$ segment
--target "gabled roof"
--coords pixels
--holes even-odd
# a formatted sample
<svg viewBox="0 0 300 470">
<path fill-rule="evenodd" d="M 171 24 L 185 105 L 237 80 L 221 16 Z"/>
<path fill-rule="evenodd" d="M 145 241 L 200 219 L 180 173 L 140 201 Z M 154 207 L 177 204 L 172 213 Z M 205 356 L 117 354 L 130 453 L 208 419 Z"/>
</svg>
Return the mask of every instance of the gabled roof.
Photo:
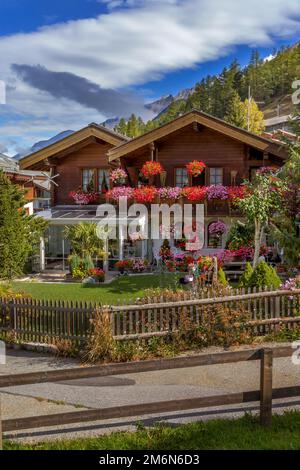
<svg viewBox="0 0 300 470">
<path fill-rule="evenodd" d="M 215 131 L 232 138 L 238 141 L 249 145 L 262 151 L 267 151 L 276 155 L 282 158 L 286 158 L 286 151 L 282 147 L 283 143 L 279 144 L 269 139 L 262 137 L 230 124 L 218 118 L 197 110 L 193 110 L 175 119 L 170 122 L 159 127 L 129 141 L 121 144 L 114 148 L 109 150 L 108 154 L 110 162 L 116 159 L 127 155 L 164 137 L 185 127 L 194 123 L 198 123 Z"/>
<path fill-rule="evenodd" d="M 60 140 L 24 157 L 19 162 L 22 169 L 28 168 L 50 157 L 58 155 L 60 153 L 65 151 L 82 142 L 87 141 L 92 138 L 102 140 L 110 144 L 115 146 L 128 141 L 128 138 L 102 126 L 95 123 L 92 123 L 87 126 L 67 136 Z"/>
</svg>

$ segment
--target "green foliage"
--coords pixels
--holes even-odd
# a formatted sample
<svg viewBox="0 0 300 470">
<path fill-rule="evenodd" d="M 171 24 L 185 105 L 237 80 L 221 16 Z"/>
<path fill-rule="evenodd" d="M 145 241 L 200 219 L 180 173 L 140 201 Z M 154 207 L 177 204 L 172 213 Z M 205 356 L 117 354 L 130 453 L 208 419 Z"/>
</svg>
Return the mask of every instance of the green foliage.
<svg viewBox="0 0 300 470">
<path fill-rule="evenodd" d="M 26 262 L 37 246 L 40 237 L 46 228 L 47 224 L 43 219 L 33 216 L 28 216 L 26 212 L 23 208 L 25 203 L 27 202 L 24 198 L 24 192 L 17 186 L 12 183 L 2 171 L 0 171 L 0 278 L 11 278 L 23 274 Z"/>
<path fill-rule="evenodd" d="M 68 259 L 69 264 L 69 268 L 72 275 L 74 273 L 72 272 L 76 269 L 80 267 L 81 263 L 81 259 L 78 255 L 74 254 L 75 255 L 70 255 Z"/>
<path fill-rule="evenodd" d="M 242 223 L 237 220 L 231 227 L 228 233 L 226 243 L 226 247 L 233 250 L 237 250 L 243 246 L 248 246 L 253 244 L 254 236 L 254 229 L 253 224 L 247 223 Z"/>
<path fill-rule="evenodd" d="M 218 281 L 221 285 L 226 286 L 228 285 L 228 283 L 225 272 L 224 271 L 222 268 L 219 268 L 218 273 Z"/>
<path fill-rule="evenodd" d="M 249 65 L 243 69 L 235 60 L 229 67 L 225 67 L 220 74 L 212 76 L 208 75 L 195 85 L 194 91 L 186 100 L 182 99 L 175 101 L 155 119 L 146 123 L 132 115 L 127 123 L 124 119 L 115 127 L 117 131 L 130 137 L 140 135 L 181 115 L 193 109 L 197 109 L 227 121 L 240 127 L 247 129 L 247 121 L 248 105 L 247 101 L 249 85 L 251 89 L 252 100 L 250 112 L 250 130 L 257 133 L 261 133 L 263 126 L 262 116 L 255 102 L 264 102 L 264 108 L 277 99 L 293 92 L 291 85 L 293 81 L 299 77 L 300 49 L 300 44 L 290 48 L 283 48 L 278 51 L 274 51 L 274 59 L 267 61 L 263 60 L 260 56 L 258 51 L 254 50 L 251 56 Z"/>
<path fill-rule="evenodd" d="M 281 285 L 281 281 L 275 270 L 272 266 L 269 266 L 266 262 L 262 261 L 255 268 L 249 282 L 249 287 L 272 287 L 277 288 Z"/>
<path fill-rule="evenodd" d="M 81 223 L 73 225 L 66 226 L 64 230 L 64 236 L 70 241 L 73 252 L 81 258 L 99 256 L 103 253 L 103 248 L 104 244 L 102 239 L 97 236 L 96 228 L 96 224 L 92 223 L 81 222 Z"/>
<path fill-rule="evenodd" d="M 248 261 L 245 266 L 245 268 L 244 272 L 241 276 L 239 280 L 239 287 L 249 287 L 251 278 L 252 278 L 253 273 L 253 269 L 250 263 Z"/>
</svg>

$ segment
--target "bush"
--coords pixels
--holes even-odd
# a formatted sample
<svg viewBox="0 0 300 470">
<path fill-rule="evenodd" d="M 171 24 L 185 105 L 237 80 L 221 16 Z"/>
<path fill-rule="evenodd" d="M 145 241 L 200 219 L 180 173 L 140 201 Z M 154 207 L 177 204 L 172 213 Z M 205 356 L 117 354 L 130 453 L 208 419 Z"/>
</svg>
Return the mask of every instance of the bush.
<svg viewBox="0 0 300 470">
<path fill-rule="evenodd" d="M 90 255 L 88 255 L 83 258 L 82 259 L 81 263 L 83 271 L 86 271 L 84 272 L 88 273 L 90 269 L 94 268 L 94 265 L 92 259 Z"/>
<path fill-rule="evenodd" d="M 239 287 L 249 287 L 250 281 L 251 278 L 253 274 L 253 270 L 252 266 L 250 262 L 247 262 L 245 266 L 245 268 L 244 272 L 241 276 L 239 280 Z"/>
<path fill-rule="evenodd" d="M 219 268 L 218 273 L 218 280 L 219 284 L 224 285 L 222 286 L 227 286 L 228 284 L 228 283 L 225 272 L 224 271 L 222 268 Z"/>
<path fill-rule="evenodd" d="M 68 257 L 70 273 L 73 275 L 73 271 L 78 268 L 80 268 L 81 264 L 81 258 L 77 255 L 72 255 Z"/>
<path fill-rule="evenodd" d="M 249 282 L 249 286 L 254 287 L 272 287 L 277 288 L 281 285 L 281 281 L 274 268 L 270 266 L 264 261 L 261 261 L 256 267 L 253 272 Z"/>
</svg>

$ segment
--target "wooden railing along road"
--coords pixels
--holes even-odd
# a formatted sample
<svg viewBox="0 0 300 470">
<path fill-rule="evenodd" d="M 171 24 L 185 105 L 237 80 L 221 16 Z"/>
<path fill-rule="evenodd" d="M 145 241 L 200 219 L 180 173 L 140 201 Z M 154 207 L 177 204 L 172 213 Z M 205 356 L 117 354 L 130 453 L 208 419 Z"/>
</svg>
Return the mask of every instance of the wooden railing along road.
<svg viewBox="0 0 300 470">
<path fill-rule="evenodd" d="M 107 408 L 86 410 L 48 415 L 6 419 L 1 422 L 0 415 L 0 440 L 3 433 L 21 430 L 103 420 L 163 413 L 172 411 L 176 412 L 186 410 L 253 402 L 260 401 L 260 420 L 262 425 L 270 426 L 272 418 L 272 400 L 277 399 L 300 396 L 300 386 L 294 385 L 288 387 L 272 389 L 273 363 L 274 358 L 292 357 L 294 350 L 290 347 L 277 347 L 264 349 L 248 349 L 237 351 L 195 355 L 195 356 L 153 360 L 137 362 L 113 364 L 42 372 L 36 372 L 13 375 L 0 376 L 0 388 L 31 384 L 54 382 L 95 377 L 130 374 L 151 371 L 186 368 L 219 364 L 235 363 L 245 361 L 260 361 L 260 389 L 252 391 L 239 391 L 235 393 L 194 398 L 187 398 L 150 403 L 140 403 L 129 405 L 123 405 Z"/>
</svg>

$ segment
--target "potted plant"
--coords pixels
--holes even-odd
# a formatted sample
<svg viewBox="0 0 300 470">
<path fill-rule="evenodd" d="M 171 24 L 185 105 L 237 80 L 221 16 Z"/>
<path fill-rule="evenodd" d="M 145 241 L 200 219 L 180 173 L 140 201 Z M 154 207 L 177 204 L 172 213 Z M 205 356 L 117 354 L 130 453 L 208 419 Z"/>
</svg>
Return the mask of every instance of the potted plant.
<svg viewBox="0 0 300 470">
<path fill-rule="evenodd" d="M 146 161 L 144 165 L 143 165 L 141 169 L 141 173 L 144 178 L 148 179 L 150 184 L 152 184 L 155 175 L 159 174 L 163 171 L 164 171 L 162 166 L 159 162 L 151 161 Z"/>
<path fill-rule="evenodd" d="M 201 175 L 201 174 L 204 170 L 206 166 L 204 162 L 195 160 L 186 165 L 187 170 L 189 175 L 193 177 L 197 177 Z"/>
<path fill-rule="evenodd" d="M 99 194 L 96 192 L 90 192 L 84 191 L 80 188 L 79 187 L 76 191 L 72 191 L 69 193 L 69 197 L 73 199 L 75 203 L 75 204 L 82 205 L 86 205 L 91 203 L 97 201 Z"/>
<path fill-rule="evenodd" d="M 105 280 L 105 274 L 104 270 L 103 270 L 99 268 L 93 268 L 89 270 L 89 274 L 95 281 L 99 283 L 103 283 Z"/>
<path fill-rule="evenodd" d="M 127 176 L 126 172 L 122 168 L 118 168 L 113 170 L 112 170 L 110 174 L 110 179 L 115 186 L 120 186 L 125 185 L 126 180 Z"/>
<path fill-rule="evenodd" d="M 125 271 L 125 270 L 132 269 L 132 260 L 119 260 L 115 265 L 115 266 L 122 275 Z"/>
<path fill-rule="evenodd" d="M 221 238 L 224 233 L 226 233 L 227 229 L 226 224 L 221 221 L 216 221 L 218 222 L 214 222 L 209 225 L 209 233 L 211 236 L 212 234 L 214 238 L 213 239 L 215 248 L 217 248 L 219 244 Z"/>
<path fill-rule="evenodd" d="M 117 186 L 119 187 L 115 187 L 107 192 L 106 195 L 107 199 L 111 199 L 114 201 L 118 201 L 122 198 L 126 198 L 129 200 L 133 198 L 134 196 L 134 189 L 128 186 Z"/>
</svg>

